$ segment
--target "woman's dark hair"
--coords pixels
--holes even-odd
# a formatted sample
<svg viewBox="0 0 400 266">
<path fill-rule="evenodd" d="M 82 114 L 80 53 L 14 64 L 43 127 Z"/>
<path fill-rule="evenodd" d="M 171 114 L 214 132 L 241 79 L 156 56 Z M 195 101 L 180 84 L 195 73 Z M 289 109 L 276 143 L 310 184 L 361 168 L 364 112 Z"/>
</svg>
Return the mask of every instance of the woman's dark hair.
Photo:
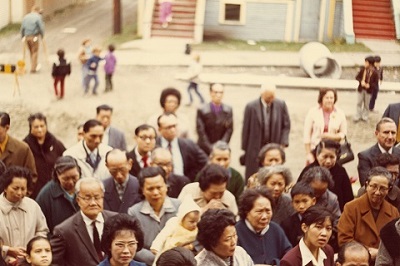
<svg viewBox="0 0 400 266">
<path fill-rule="evenodd" d="M 108 45 L 108 49 L 111 53 L 112 52 L 115 50 L 115 46 L 113 44 L 109 44 L 111 45 Z"/>
<path fill-rule="evenodd" d="M 302 220 L 301 223 L 303 223 L 309 226 L 314 223 L 317 223 L 324 222 L 327 217 L 333 222 L 334 220 L 332 214 L 323 207 L 318 205 L 313 205 L 306 210 L 302 216 Z"/>
<path fill-rule="evenodd" d="M 310 184 L 314 181 L 320 181 L 326 183 L 328 183 L 328 189 L 332 189 L 334 185 L 334 182 L 331 174 L 328 169 L 325 168 L 320 166 L 314 166 L 316 167 L 312 167 L 305 172 L 302 177 L 301 181 L 307 183 L 305 184 Z"/>
<path fill-rule="evenodd" d="M 271 210 L 273 209 L 274 205 L 274 200 L 268 189 L 264 188 L 259 188 L 255 189 L 248 189 L 244 191 L 241 195 L 239 199 L 239 213 L 240 219 L 244 221 L 246 218 L 248 213 L 252 210 L 254 206 L 254 202 L 259 198 L 262 197 L 266 198 L 270 201 L 271 205 Z"/>
<path fill-rule="evenodd" d="M 163 109 L 165 108 L 165 103 L 167 96 L 171 95 L 176 97 L 178 100 L 178 106 L 180 105 L 181 99 L 181 94 L 177 89 L 173 88 L 166 88 L 161 92 L 160 99 L 160 104 Z"/>
<path fill-rule="evenodd" d="M 219 240 L 223 233 L 226 227 L 230 226 L 234 226 L 236 224 L 235 215 L 230 211 L 226 209 L 209 209 L 203 214 L 199 223 L 198 224 L 198 230 L 197 239 L 202 246 L 207 250 L 211 251 L 213 247 L 214 247 L 218 244 Z"/>
<path fill-rule="evenodd" d="M 185 248 L 181 247 L 177 247 L 170 249 L 162 253 L 156 262 L 156 266 L 196 266 L 197 264 L 196 260 L 195 260 L 193 252 Z"/>
<path fill-rule="evenodd" d="M 335 150 L 335 153 L 337 157 L 339 156 L 340 152 L 340 143 L 336 141 L 327 139 L 325 140 L 321 140 L 318 144 L 313 151 L 313 153 L 315 157 L 319 155 L 321 153 L 322 149 L 330 149 Z"/>
<path fill-rule="evenodd" d="M 297 182 L 292 188 L 290 192 L 292 199 L 297 195 L 306 195 L 310 197 L 310 198 L 314 198 L 315 196 L 314 189 L 309 185 L 304 182 L 300 181 L 301 182 Z"/>
<path fill-rule="evenodd" d="M 143 188 L 144 184 L 146 178 L 150 178 L 155 177 L 159 175 L 161 175 L 164 180 L 165 183 L 166 181 L 166 173 L 162 167 L 157 166 L 153 166 L 151 167 L 146 167 L 141 170 L 138 177 L 140 186 L 140 188 Z"/>
<path fill-rule="evenodd" d="M 41 236 L 36 236 L 31 239 L 30 239 L 28 243 L 27 242 L 26 252 L 27 256 L 28 254 L 29 256 L 32 250 L 33 246 L 34 243 L 40 240 L 44 240 L 48 242 L 50 245 L 50 240 L 49 242 L 48 238 Z"/>
<path fill-rule="evenodd" d="M 137 251 L 139 251 L 143 248 L 144 242 L 144 235 L 139 221 L 133 217 L 129 215 L 124 213 L 120 213 L 110 218 L 104 223 L 104 227 L 103 234 L 101 240 L 101 247 L 103 252 L 107 255 L 109 259 L 112 257 L 111 250 L 111 246 L 112 242 L 119 233 L 124 230 L 132 231 L 137 241 L 138 241 L 137 246 Z"/>
<path fill-rule="evenodd" d="M 260 167 L 262 167 L 267 153 L 272 150 L 278 150 L 281 156 L 282 160 L 282 164 L 286 162 L 285 161 L 286 155 L 285 157 L 285 152 L 279 144 L 274 143 L 271 143 L 264 145 L 259 152 L 258 155 L 257 159 Z"/>
<path fill-rule="evenodd" d="M 57 183 L 59 183 L 58 175 L 59 175 L 71 169 L 76 168 L 77 168 L 80 178 L 81 176 L 81 169 L 77 162 L 73 157 L 69 156 L 60 156 L 56 161 L 53 168 L 52 175 L 53 180 Z"/>
<path fill-rule="evenodd" d="M 46 116 L 39 112 L 40 113 L 31 114 L 28 118 L 29 128 L 30 132 L 32 128 L 32 124 L 37 118 L 37 120 L 44 121 L 44 122 L 47 127 L 47 120 Z"/>
<path fill-rule="evenodd" d="M 229 173 L 226 169 L 219 165 L 215 164 L 207 164 L 199 173 L 199 186 L 201 190 L 201 191 L 205 191 L 209 188 L 211 184 L 220 184 L 225 183 L 227 182 L 229 177 Z"/>
<path fill-rule="evenodd" d="M 337 91 L 335 89 L 331 88 L 321 88 L 319 92 L 318 101 L 319 104 L 322 104 L 322 100 L 325 95 L 330 91 L 333 92 L 334 96 L 334 103 L 338 102 L 337 101 Z"/>
<path fill-rule="evenodd" d="M 1 177 L 0 191 L 4 191 L 12 182 L 15 177 L 21 178 L 25 178 L 27 181 L 27 189 L 29 192 L 32 188 L 32 175 L 30 170 L 26 168 L 18 166 L 10 166 L 6 170 Z"/>
</svg>

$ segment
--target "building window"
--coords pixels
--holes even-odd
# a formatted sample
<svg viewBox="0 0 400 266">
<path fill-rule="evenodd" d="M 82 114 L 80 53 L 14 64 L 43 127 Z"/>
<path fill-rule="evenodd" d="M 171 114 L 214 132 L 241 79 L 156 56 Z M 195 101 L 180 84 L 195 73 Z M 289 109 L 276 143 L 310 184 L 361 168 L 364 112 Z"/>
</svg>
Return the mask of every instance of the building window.
<svg viewBox="0 0 400 266">
<path fill-rule="evenodd" d="M 244 25 L 245 23 L 245 1 L 243 0 L 220 0 L 220 8 L 219 23 L 223 24 L 234 25 Z"/>
</svg>

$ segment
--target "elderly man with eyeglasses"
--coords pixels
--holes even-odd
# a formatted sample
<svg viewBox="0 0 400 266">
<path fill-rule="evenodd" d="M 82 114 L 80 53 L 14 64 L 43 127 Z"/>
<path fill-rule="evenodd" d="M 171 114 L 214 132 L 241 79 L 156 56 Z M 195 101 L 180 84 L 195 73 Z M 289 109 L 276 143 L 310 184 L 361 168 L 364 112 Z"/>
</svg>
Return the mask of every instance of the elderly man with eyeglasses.
<svg viewBox="0 0 400 266">
<path fill-rule="evenodd" d="M 87 177 L 79 180 L 76 184 L 75 188 L 77 196 L 76 200 L 81 210 L 54 228 L 53 235 L 51 239 L 53 257 L 52 266 L 66 265 L 71 266 L 97 266 L 104 258 L 100 243 L 104 227 L 104 223 L 111 217 L 117 214 L 103 209 L 104 189 L 103 183 L 98 179 L 91 177 Z"/>
<path fill-rule="evenodd" d="M 399 216 L 399 211 L 393 206 L 385 200 L 385 198 L 391 188 L 392 174 L 386 169 L 380 166 L 371 169 L 368 174 L 368 177 L 366 181 L 366 192 L 360 197 L 355 199 L 344 206 L 344 210 L 338 222 L 338 242 L 340 246 L 352 241 L 357 241 L 367 247 L 371 255 L 372 260 L 375 260 L 377 254 L 380 241 L 380 237 L 379 232 L 386 224 Z"/>
<path fill-rule="evenodd" d="M 141 200 L 139 192 L 139 183 L 137 177 L 130 175 L 129 172 L 132 166 L 132 160 L 127 157 L 126 153 L 118 149 L 114 149 L 106 154 L 106 165 L 111 175 L 111 176 L 103 181 L 105 189 L 104 200 L 104 209 L 121 213 L 127 213 L 128 208 Z"/>
</svg>

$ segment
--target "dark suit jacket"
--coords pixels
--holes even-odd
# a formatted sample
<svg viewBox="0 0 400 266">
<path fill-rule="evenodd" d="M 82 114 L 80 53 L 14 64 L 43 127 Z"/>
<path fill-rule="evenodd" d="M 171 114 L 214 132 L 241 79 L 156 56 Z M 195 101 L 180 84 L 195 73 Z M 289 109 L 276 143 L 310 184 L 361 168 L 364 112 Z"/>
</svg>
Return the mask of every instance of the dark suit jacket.
<svg viewBox="0 0 400 266">
<path fill-rule="evenodd" d="M 257 157 L 261 147 L 268 143 L 263 143 L 263 116 L 261 98 L 259 98 L 246 105 L 244 114 L 242 134 L 242 148 L 245 152 L 245 163 L 246 171 L 245 175 L 246 179 L 257 171 L 259 167 L 257 160 Z M 279 99 L 275 99 L 272 104 L 271 111 L 270 129 L 270 142 L 286 146 L 290 145 L 289 144 L 290 119 L 287 107 L 285 102 Z"/>
<path fill-rule="evenodd" d="M 301 266 L 302 264 L 302 258 L 300 250 L 299 245 L 296 245 L 294 248 L 287 252 L 281 260 L 280 263 L 281 266 Z M 334 252 L 331 246 L 327 245 L 326 246 L 322 248 L 327 257 L 328 258 L 324 260 L 324 266 L 333 266 L 335 265 L 334 260 Z M 312 266 L 312 262 L 306 265 L 308 265 Z"/>
<path fill-rule="evenodd" d="M 112 127 L 110 127 L 108 145 L 114 148 L 121 149 L 119 150 L 125 151 L 127 148 L 125 137 L 124 133 L 116 128 Z"/>
<path fill-rule="evenodd" d="M 185 176 L 176 175 L 172 173 L 171 173 L 167 181 L 168 190 L 167 195 L 172 198 L 178 198 L 179 195 L 182 189 L 186 184 L 190 183 L 190 179 L 189 178 Z"/>
<path fill-rule="evenodd" d="M 91 240 L 82 217 L 81 212 L 78 212 L 54 228 L 53 235 L 51 239 L 51 243 L 53 256 L 52 266 L 56 266 L 62 265 L 69 266 L 96 266 L 100 263 L 93 243 Z M 104 220 L 106 221 L 111 217 L 118 213 L 107 211 L 103 211 Z"/>
<path fill-rule="evenodd" d="M 188 177 L 193 183 L 197 174 L 206 164 L 208 160 L 208 158 L 204 151 L 200 149 L 198 145 L 191 140 L 190 139 L 178 138 L 178 143 L 182 157 L 184 166 L 184 175 Z M 161 142 L 161 138 L 157 138 L 156 145 L 160 146 Z"/>
<path fill-rule="evenodd" d="M 379 148 L 377 142 L 375 145 L 366 150 L 359 153 L 358 152 L 358 156 L 359 162 L 357 167 L 358 169 L 359 179 L 361 186 L 364 186 L 367 179 L 369 170 L 375 166 L 377 166 L 376 161 L 377 156 L 381 154 L 381 152 Z M 394 147 L 393 150 L 392 154 L 397 156 L 400 157 L 400 148 Z"/>
<path fill-rule="evenodd" d="M 392 119 L 393 119 L 396 124 L 397 129 L 399 125 L 400 109 L 400 103 L 392 103 L 394 104 L 389 104 L 385 111 L 384 112 L 382 117 L 388 117 Z"/>
<path fill-rule="evenodd" d="M 104 201 L 104 209 L 107 210 L 116 212 L 121 213 L 127 213 L 128 208 L 132 206 L 138 202 L 142 200 L 139 193 L 139 183 L 136 177 L 129 175 L 129 179 L 127 183 L 123 197 L 121 202 L 118 194 L 113 177 L 107 178 L 103 182 L 105 188 Z"/>
<path fill-rule="evenodd" d="M 136 147 L 129 152 L 127 154 L 128 159 L 132 159 L 132 163 L 133 162 L 131 170 L 128 172 L 133 176 L 139 177 L 138 176 L 141 170 L 141 167 L 136 157 L 135 151 Z"/>
<path fill-rule="evenodd" d="M 208 154 L 210 154 L 213 144 L 219 140 L 229 143 L 231 137 L 233 132 L 233 116 L 232 109 L 229 105 L 222 104 L 222 110 L 217 114 L 214 113 L 211 108 L 212 103 L 208 103 L 199 108 L 197 112 L 196 125 L 198 136 L 198 144 L 200 148 Z"/>
<path fill-rule="evenodd" d="M 362 87 L 361 84 L 361 80 L 362 82 L 365 67 L 361 67 L 356 77 L 356 80 L 359 81 L 358 92 L 360 92 L 364 89 L 367 93 L 371 94 L 373 90 L 374 91 L 377 90 L 379 86 L 379 74 L 376 69 L 371 70 L 372 72 L 370 75 L 370 77 L 366 77 L 366 83 L 367 83 L 371 86 L 367 89 Z"/>
<path fill-rule="evenodd" d="M 0 160 L 2 160 L 7 167 L 14 165 L 28 168 L 33 174 L 33 181 L 35 185 L 37 181 L 37 174 L 35 162 L 33 154 L 29 147 L 27 143 L 18 140 L 8 135 L 9 138 L 4 151 L 0 156 Z"/>
</svg>

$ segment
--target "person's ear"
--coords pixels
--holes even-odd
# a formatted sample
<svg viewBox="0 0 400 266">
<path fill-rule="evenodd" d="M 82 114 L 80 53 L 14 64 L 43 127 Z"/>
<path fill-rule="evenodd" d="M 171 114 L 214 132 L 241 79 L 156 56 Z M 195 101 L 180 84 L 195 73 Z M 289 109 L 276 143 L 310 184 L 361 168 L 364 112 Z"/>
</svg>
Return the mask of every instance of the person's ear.
<svg viewBox="0 0 400 266">
<path fill-rule="evenodd" d="M 26 257 L 26 261 L 30 264 L 32 262 L 30 258 L 30 255 L 27 254 Z"/>
<path fill-rule="evenodd" d="M 312 200 L 312 205 L 313 207 L 316 203 L 316 197 L 313 197 Z"/>
<path fill-rule="evenodd" d="M 336 261 L 335 266 L 341 266 L 342 264 L 338 262 L 337 263 Z"/>
<path fill-rule="evenodd" d="M 308 227 L 305 223 L 304 223 L 302 223 L 301 225 L 301 229 L 305 235 L 306 231 L 307 233 Z"/>
<path fill-rule="evenodd" d="M 133 165 L 133 161 L 130 157 L 127 162 L 128 164 L 129 171 L 130 171 Z"/>
</svg>

